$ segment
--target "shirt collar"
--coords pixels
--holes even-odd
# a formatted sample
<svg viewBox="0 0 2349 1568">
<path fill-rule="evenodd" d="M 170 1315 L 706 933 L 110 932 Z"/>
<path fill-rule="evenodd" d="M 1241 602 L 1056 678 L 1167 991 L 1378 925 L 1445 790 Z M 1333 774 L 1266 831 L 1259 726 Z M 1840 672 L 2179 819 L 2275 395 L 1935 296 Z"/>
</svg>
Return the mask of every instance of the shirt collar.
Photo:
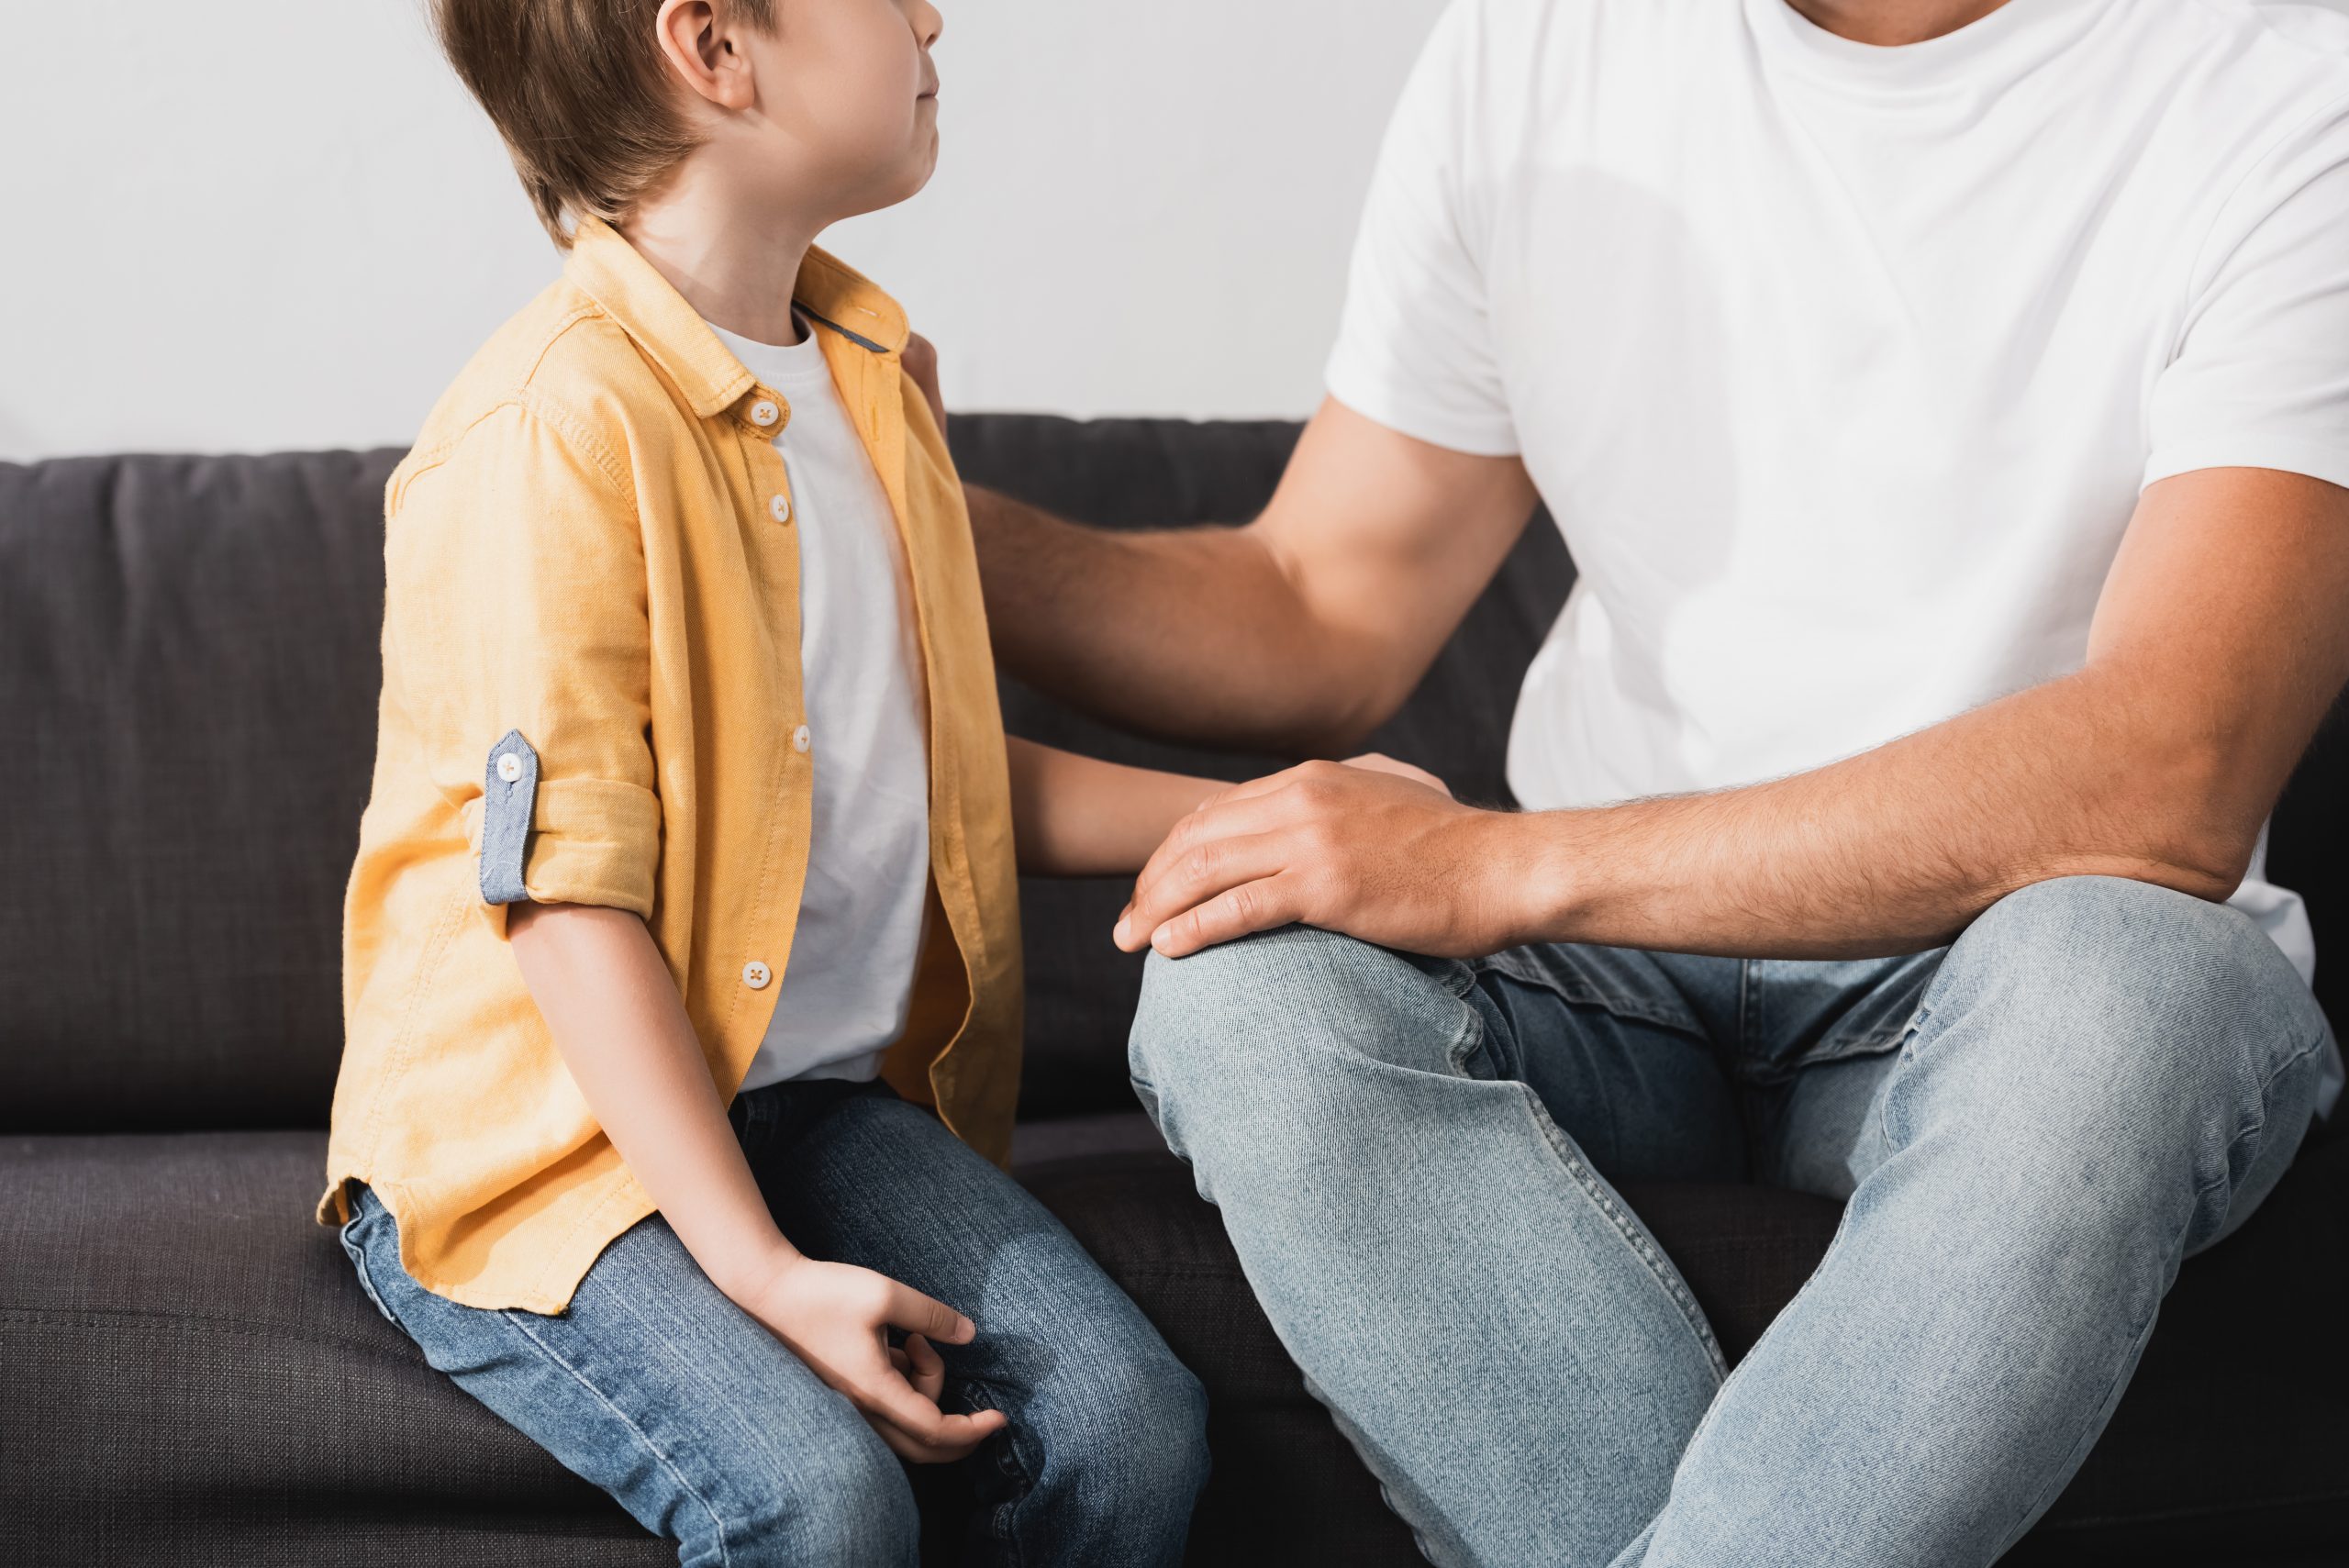
<svg viewBox="0 0 2349 1568">
<path fill-rule="evenodd" d="M 673 286 L 607 223 L 591 216 L 580 218 L 565 274 L 592 298 L 683 391 L 696 417 L 708 417 L 736 402 L 754 386 L 754 379 Z M 876 285 L 819 249 L 810 248 L 797 279 L 794 299 L 807 317 L 871 352 L 890 356 L 903 350 L 908 330 L 903 309 Z"/>
</svg>

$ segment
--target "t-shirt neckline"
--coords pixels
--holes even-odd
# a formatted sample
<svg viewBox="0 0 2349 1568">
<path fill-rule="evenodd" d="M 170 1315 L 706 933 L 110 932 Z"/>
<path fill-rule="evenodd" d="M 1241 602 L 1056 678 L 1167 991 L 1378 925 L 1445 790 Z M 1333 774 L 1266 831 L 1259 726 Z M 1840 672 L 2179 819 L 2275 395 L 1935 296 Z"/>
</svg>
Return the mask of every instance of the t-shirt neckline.
<svg viewBox="0 0 2349 1568">
<path fill-rule="evenodd" d="M 802 315 L 797 317 L 806 334 L 797 344 L 779 345 L 762 342 L 709 323 L 721 343 L 757 378 L 779 390 L 804 389 L 830 384 L 830 373 L 814 322 Z"/>
<path fill-rule="evenodd" d="M 2065 46 L 2110 0 L 2010 0 L 1954 31 L 1914 43 L 1892 46 L 1868 44 L 1842 37 L 1809 20 L 1787 0 L 1743 0 L 1750 26 L 1765 53 L 1811 78 L 1864 95 L 1906 95 L 1942 86 L 1986 85 L 2012 80 Z"/>
</svg>

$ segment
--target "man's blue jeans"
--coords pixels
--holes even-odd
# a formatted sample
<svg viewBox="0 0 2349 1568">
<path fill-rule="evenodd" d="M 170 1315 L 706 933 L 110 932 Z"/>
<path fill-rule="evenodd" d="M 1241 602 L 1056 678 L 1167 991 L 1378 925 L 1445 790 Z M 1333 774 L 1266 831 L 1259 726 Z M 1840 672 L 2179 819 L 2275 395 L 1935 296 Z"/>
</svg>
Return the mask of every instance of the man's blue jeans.
<svg viewBox="0 0 2349 1568">
<path fill-rule="evenodd" d="M 2327 1022 L 2284 955 L 2240 912 L 2135 881 L 2071 877 L 2029 886 L 1992 906 L 1945 950 L 1863 962 L 1742 961 L 1573 945 L 1524 948 L 1473 963 L 1414 958 L 1297 927 L 1149 967 L 1130 1057 L 1137 1088 L 1225 1225 L 1281 1339 L 1436 1563 L 1581 1568 L 1975 1568 L 1990 1563 L 2045 1510 L 2086 1456 L 2125 1387 L 2180 1262 L 2244 1219 L 2287 1168 L 2310 1121 Z M 1737 1179 L 1742 1177 L 1850 1200 L 1820 1268 L 1732 1375 L 1684 1281 L 1609 1182 Z"/>
<path fill-rule="evenodd" d="M 963 1463 L 979 1492 L 969 1556 L 1007 1565 L 1170 1565 L 1180 1562 L 1195 1495 L 1205 1478 L 1204 1394 L 1152 1327 L 1055 1218 L 1012 1180 L 883 1085 L 805 1080 L 738 1096 L 730 1114 L 751 1165 L 785 1235 L 809 1255 L 874 1268 L 964 1311 L 979 1329 L 972 1345 L 942 1347 L 950 1408 L 1002 1408 L 1010 1425 Z M 907 1474 L 854 1409 L 715 1287 L 657 1215 L 632 1228 L 602 1254 L 562 1315 L 474 1309 L 424 1292 L 402 1269 L 395 1219 L 368 1191 L 342 1236 L 370 1296 L 439 1369 L 570 1468 L 606 1489 L 648 1528 L 678 1542 L 684 1565 L 912 1566 L 919 1524 Z"/>
</svg>

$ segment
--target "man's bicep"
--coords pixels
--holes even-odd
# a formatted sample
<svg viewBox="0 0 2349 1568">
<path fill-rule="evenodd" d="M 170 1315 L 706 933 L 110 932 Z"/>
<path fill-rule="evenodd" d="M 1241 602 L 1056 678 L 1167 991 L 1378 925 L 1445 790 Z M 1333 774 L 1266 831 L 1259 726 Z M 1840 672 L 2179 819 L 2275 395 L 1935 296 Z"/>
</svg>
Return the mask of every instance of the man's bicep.
<svg viewBox="0 0 2349 1568">
<path fill-rule="evenodd" d="M 2153 717 L 2187 747 L 2207 747 L 2217 761 L 2217 795 L 2209 805 L 2247 846 L 2349 675 L 2349 489 L 2307 475 L 2258 467 L 2194 469 L 2145 488 L 2099 599 L 2089 638 L 2088 664 L 2139 673 Z"/>
<path fill-rule="evenodd" d="M 1392 703 L 1406 696 L 1520 537 L 1535 506 L 1535 491 L 1520 459 L 1459 452 L 1403 435 L 1330 398 L 1309 422 L 1272 503 L 1254 527 L 1308 613 L 1325 631 L 1353 643 L 1387 675 Z"/>
</svg>

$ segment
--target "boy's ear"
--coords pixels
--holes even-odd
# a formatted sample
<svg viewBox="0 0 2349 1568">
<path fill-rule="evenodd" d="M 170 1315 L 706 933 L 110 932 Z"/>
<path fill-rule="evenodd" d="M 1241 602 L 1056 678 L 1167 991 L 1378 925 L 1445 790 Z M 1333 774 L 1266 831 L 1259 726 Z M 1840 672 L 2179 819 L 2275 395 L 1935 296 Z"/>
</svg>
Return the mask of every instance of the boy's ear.
<svg viewBox="0 0 2349 1568">
<path fill-rule="evenodd" d="M 664 0 L 654 22 L 659 47 L 671 72 L 689 92 L 725 110 L 749 108 L 755 101 L 755 86 L 748 55 L 736 45 L 732 31 L 745 20 L 721 0 Z"/>
</svg>

